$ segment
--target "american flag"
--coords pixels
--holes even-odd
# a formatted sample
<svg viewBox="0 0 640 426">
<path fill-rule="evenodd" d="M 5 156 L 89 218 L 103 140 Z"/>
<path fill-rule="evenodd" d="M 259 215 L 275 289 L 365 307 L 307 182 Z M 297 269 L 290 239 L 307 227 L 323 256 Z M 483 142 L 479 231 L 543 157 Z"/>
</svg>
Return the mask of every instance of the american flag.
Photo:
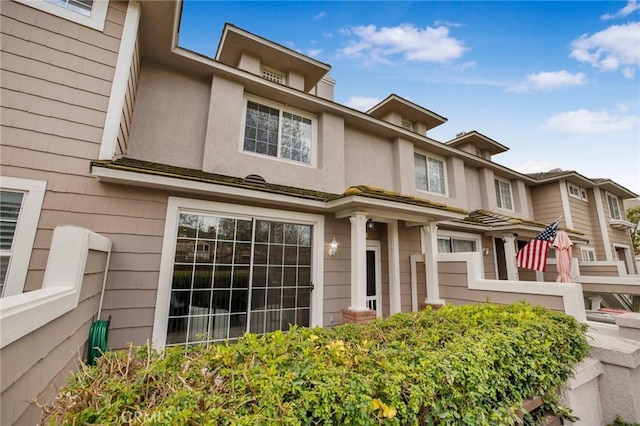
<svg viewBox="0 0 640 426">
<path fill-rule="evenodd" d="M 558 220 L 557 220 L 546 228 L 526 245 L 516 253 L 518 267 L 540 271 L 544 272 L 546 267 L 547 258 L 548 252 L 557 232 L 558 224 Z"/>
</svg>

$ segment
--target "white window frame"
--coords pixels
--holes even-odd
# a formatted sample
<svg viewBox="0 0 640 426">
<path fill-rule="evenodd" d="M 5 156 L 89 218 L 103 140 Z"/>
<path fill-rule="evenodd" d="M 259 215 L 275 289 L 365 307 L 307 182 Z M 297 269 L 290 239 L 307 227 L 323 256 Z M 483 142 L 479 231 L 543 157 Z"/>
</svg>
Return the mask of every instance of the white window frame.
<svg viewBox="0 0 640 426">
<path fill-rule="evenodd" d="M 415 178 L 415 154 L 425 157 L 426 165 L 429 159 L 439 161 L 443 164 L 444 184 L 444 191 L 443 193 L 427 190 L 417 188 L 417 181 L 416 184 L 416 191 L 424 193 L 432 194 L 440 196 L 448 196 L 448 190 L 449 186 L 448 182 L 447 163 L 445 158 L 440 156 L 429 153 L 425 151 L 415 149 L 414 152 L 414 180 Z M 424 170 L 427 174 L 427 183 L 428 181 L 428 171 Z"/>
<path fill-rule="evenodd" d="M 481 252 L 482 248 L 482 240 L 480 235 L 453 231 L 442 231 L 438 230 L 437 239 L 443 239 L 447 238 L 450 239 L 471 241 L 475 242 L 476 251 L 473 252 Z M 446 254 L 442 253 L 438 252 L 438 254 Z"/>
<path fill-rule="evenodd" d="M 623 205 L 619 197 L 609 192 L 605 192 L 607 202 L 607 206 L 609 211 L 609 216 L 611 220 L 626 220 L 626 216 Z M 616 201 L 619 217 L 614 217 L 611 209 L 610 198 Z"/>
<path fill-rule="evenodd" d="M 514 206 L 515 206 L 511 181 L 498 177 L 494 177 L 494 191 L 495 189 L 495 182 L 500 182 L 504 184 L 508 185 L 509 191 L 509 195 L 511 204 L 511 208 L 507 208 L 499 205 L 504 204 L 501 198 L 501 192 L 496 190 L 496 207 L 499 209 L 509 211 L 514 211 Z"/>
<path fill-rule="evenodd" d="M 568 195 L 574 198 L 584 201 L 588 201 L 587 196 L 586 189 L 582 187 L 576 185 L 569 182 L 567 182 L 568 190 Z M 571 192 L 575 190 L 575 193 Z"/>
<path fill-rule="evenodd" d="M 19 294 L 23 292 L 30 259 L 32 251 L 41 210 L 46 189 L 47 182 L 43 181 L 11 177 L 0 176 L 0 189 L 10 191 L 20 192 L 24 193 L 21 209 L 16 227 L 12 249 L 2 253 L 10 253 L 11 257 L 5 279 L 5 285 L 3 289 L 3 297 Z"/>
<path fill-rule="evenodd" d="M 249 94 L 245 94 L 241 126 L 242 129 L 239 144 L 239 149 L 242 154 L 250 155 L 265 159 L 266 158 L 271 160 L 284 162 L 305 167 L 311 167 L 315 168 L 317 163 L 318 129 L 318 118 L 314 115 L 298 109 Z M 299 161 L 292 160 L 280 157 L 281 143 L 281 132 L 279 128 L 278 133 L 278 155 L 274 157 L 268 155 L 245 150 L 244 147 L 244 139 L 246 128 L 246 118 L 248 102 L 252 102 L 280 110 L 280 119 L 283 112 L 294 114 L 307 119 L 311 120 L 312 124 L 311 149 L 311 159 L 310 163 L 306 163 Z"/>
<path fill-rule="evenodd" d="M 91 12 L 89 16 L 82 14 L 66 8 L 60 5 L 43 0 L 14 0 L 17 2 L 41 11 L 76 23 L 102 32 L 104 29 L 109 2 L 109 0 L 95 0 L 92 7 Z"/>
<path fill-rule="evenodd" d="M 580 251 L 581 253 L 581 261 L 586 262 L 593 262 L 597 261 L 597 260 L 594 247 L 581 247 Z M 589 255 L 591 255 L 593 259 L 589 259 Z M 586 258 L 585 257 L 585 253 L 587 253 Z"/>
<path fill-rule="evenodd" d="M 325 236 L 324 231 L 324 216 L 320 215 L 225 203 L 175 197 L 169 197 L 168 202 L 164 233 L 155 313 L 152 337 L 154 348 L 161 349 L 165 348 L 168 321 L 174 259 L 177 238 L 179 214 L 183 212 L 229 215 L 240 218 L 246 218 L 279 221 L 289 221 L 313 226 L 312 241 L 312 283 L 314 288 L 311 294 L 310 309 L 311 307 L 310 327 L 323 326 L 323 288 Z"/>
</svg>

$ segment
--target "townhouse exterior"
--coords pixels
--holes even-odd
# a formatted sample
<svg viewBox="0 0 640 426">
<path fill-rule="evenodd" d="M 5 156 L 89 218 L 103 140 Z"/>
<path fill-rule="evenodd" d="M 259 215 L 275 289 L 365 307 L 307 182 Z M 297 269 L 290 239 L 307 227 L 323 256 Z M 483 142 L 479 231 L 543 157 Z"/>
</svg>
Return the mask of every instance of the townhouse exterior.
<svg viewBox="0 0 640 426">
<path fill-rule="evenodd" d="M 54 227 L 64 224 L 80 225 L 110 238 L 114 244 L 103 303 L 103 315 L 112 315 L 111 344 L 115 348 L 152 339 L 157 345 L 182 344 L 213 329 L 218 340 L 246 331 L 270 331 L 292 323 L 327 326 L 374 315 L 383 316 L 412 309 L 410 253 L 430 254 L 418 276 L 418 302 L 442 303 L 437 283 L 436 252 L 481 251 L 486 278 L 541 280 L 533 271 L 518 270 L 512 255 L 557 216 L 579 247 L 583 261 L 622 259 L 629 273 L 635 273 L 630 238 L 621 201 L 636 195 L 612 181 L 589 179 L 576 172 L 557 171 L 525 176 L 492 160 L 509 148 L 474 130 L 444 143 L 428 138 L 429 130 L 446 122 L 446 118 L 393 94 L 364 114 L 334 102 L 329 66 L 229 24 L 224 28 L 216 58 L 207 58 L 175 46 L 179 9 L 174 2 L 132 3 L 109 1 L 101 28 L 91 28 L 57 12 L 81 13 L 44 2 L 3 2 L 3 71 L 2 165 L 3 209 L 23 207 L 14 222 L 13 246 L 3 255 L 4 297 L 40 287 Z M 86 8 L 103 8 L 104 2 L 83 2 Z M 338 243 L 334 256 L 328 254 L 332 240 Z"/>
<path fill-rule="evenodd" d="M 13 0 L 1 2 L 1 146 L 2 230 L 1 275 L 3 300 L 42 288 L 55 229 L 64 225 L 86 228 L 112 242 L 102 295 L 97 289 L 88 300 L 99 309 L 73 330 L 85 335 L 92 320 L 110 317 L 109 347 L 118 348 L 150 341 L 157 347 L 219 341 L 253 332 L 287 329 L 289 325 L 329 326 L 419 309 L 424 304 L 484 302 L 486 293 L 459 294 L 459 289 L 439 286 L 438 253 L 478 252 L 484 278 L 500 280 L 554 281 L 556 276 L 517 269 L 515 252 L 556 218 L 580 249 L 574 252 L 584 262 L 623 260 L 627 274 L 636 274 L 631 241 L 622 201 L 638 195 L 608 179 L 590 179 L 570 170 L 529 175 L 520 173 L 494 162 L 493 158 L 509 148 L 476 131 L 462 132 L 446 143 L 429 138 L 429 131 L 447 122 L 447 118 L 393 94 L 365 113 L 334 102 L 330 66 L 229 24 L 225 26 L 214 59 L 177 47 L 181 3 L 173 1 L 154 2 Z"/>
</svg>

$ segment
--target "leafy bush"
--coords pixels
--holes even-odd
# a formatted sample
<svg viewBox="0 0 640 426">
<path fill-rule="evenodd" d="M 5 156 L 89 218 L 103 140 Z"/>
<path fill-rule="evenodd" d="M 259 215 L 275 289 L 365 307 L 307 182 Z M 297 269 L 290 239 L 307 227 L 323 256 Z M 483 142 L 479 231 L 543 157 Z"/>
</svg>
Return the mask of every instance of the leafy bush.
<svg viewBox="0 0 640 426">
<path fill-rule="evenodd" d="M 60 392 L 55 403 L 45 408 L 45 421 L 51 424 L 124 423 L 244 425 L 276 424 L 293 425 L 376 424 L 419 425 L 512 425 L 520 422 L 516 414 L 528 397 L 543 396 L 552 408 L 557 405 L 557 390 L 572 374 L 573 366 L 587 354 L 586 328 L 572 317 L 524 303 L 509 305 L 478 304 L 399 314 L 363 326 L 345 325 L 332 328 L 294 328 L 287 332 L 278 331 L 261 336 L 248 334 L 236 342 L 205 347 L 169 348 L 160 354 L 147 346 L 133 347 L 128 351 L 113 351 L 100 358 L 96 367 L 83 367 Z"/>
</svg>

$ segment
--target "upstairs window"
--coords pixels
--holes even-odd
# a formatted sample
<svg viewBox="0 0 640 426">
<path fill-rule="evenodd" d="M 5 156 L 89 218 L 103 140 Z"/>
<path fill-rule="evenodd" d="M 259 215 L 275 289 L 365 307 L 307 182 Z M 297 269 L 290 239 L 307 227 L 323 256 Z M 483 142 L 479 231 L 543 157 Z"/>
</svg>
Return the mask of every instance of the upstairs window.
<svg viewBox="0 0 640 426">
<path fill-rule="evenodd" d="M 440 159 L 418 153 L 414 153 L 414 160 L 415 168 L 416 188 L 419 190 L 446 195 L 445 169 L 444 161 Z"/>
<path fill-rule="evenodd" d="M 249 99 L 247 105 L 243 149 L 246 151 L 310 165 L 312 164 L 314 135 L 314 122 L 312 118 L 290 112 L 284 111 L 280 108 L 258 103 Z"/>
<path fill-rule="evenodd" d="M 76 23 L 103 32 L 109 3 L 108 0 L 15 0 L 25 5 Z"/>
<path fill-rule="evenodd" d="M 94 2 L 93 0 L 44 0 L 46 1 L 72 11 L 90 17 Z"/>
<path fill-rule="evenodd" d="M 568 183 L 568 192 L 571 197 L 582 200 L 583 201 L 587 201 L 587 194 L 586 189 L 582 188 L 570 183 Z"/>
<path fill-rule="evenodd" d="M 496 178 L 494 181 L 495 185 L 497 205 L 499 208 L 507 210 L 513 210 L 513 206 L 511 189 L 511 185 L 509 181 L 504 180 Z"/>
<path fill-rule="evenodd" d="M 611 219 L 624 220 L 625 216 L 621 207 L 621 203 L 618 197 L 612 194 L 608 193 L 606 194 L 609 208 L 610 214 Z"/>
</svg>

